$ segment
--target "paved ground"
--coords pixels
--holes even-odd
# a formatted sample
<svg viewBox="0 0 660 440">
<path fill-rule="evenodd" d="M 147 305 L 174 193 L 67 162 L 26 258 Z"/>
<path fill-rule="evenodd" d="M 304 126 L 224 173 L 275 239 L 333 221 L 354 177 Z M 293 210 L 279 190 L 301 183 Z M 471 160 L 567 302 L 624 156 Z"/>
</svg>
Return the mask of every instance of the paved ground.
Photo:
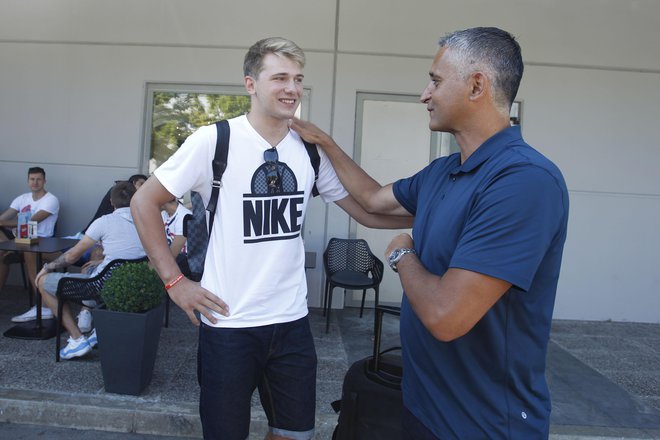
<svg viewBox="0 0 660 440">
<path fill-rule="evenodd" d="M 52 440 L 181 440 L 183 437 L 177 437 L 129 433 L 122 433 L 92 430 L 83 430 L 71 428 L 58 428 L 49 426 L 5 423 L 0 423 L 0 438 L 7 440 L 33 440 L 37 439 Z"/>
<path fill-rule="evenodd" d="M 124 396 L 106 393 L 103 388 L 98 352 L 82 360 L 54 362 L 54 340 L 28 341 L 0 337 L 0 439 L 42 438 L 46 439 L 145 440 L 179 437 L 201 438 L 197 409 L 198 395 L 195 374 L 196 331 L 179 311 L 173 308 L 170 326 L 162 329 L 158 356 L 152 382 L 141 396 Z M 601 439 L 660 439 L 660 324 L 565 321 L 554 321 L 552 331 L 547 374 L 553 400 L 551 440 Z M 319 310 L 311 310 L 310 316 L 319 358 L 317 410 L 317 439 L 329 439 L 337 418 L 329 404 L 340 397 L 343 376 L 351 362 L 371 354 L 373 315 L 369 310 L 361 320 L 356 309 L 332 311 L 330 333 L 325 333 L 325 322 Z M 25 295 L 17 289 L 6 289 L 0 295 L 0 334 L 11 326 L 9 319 L 26 308 Z M 254 402 L 251 440 L 262 438 L 266 423 L 259 404 Z M 398 320 L 386 318 L 384 346 L 397 344 Z"/>
</svg>

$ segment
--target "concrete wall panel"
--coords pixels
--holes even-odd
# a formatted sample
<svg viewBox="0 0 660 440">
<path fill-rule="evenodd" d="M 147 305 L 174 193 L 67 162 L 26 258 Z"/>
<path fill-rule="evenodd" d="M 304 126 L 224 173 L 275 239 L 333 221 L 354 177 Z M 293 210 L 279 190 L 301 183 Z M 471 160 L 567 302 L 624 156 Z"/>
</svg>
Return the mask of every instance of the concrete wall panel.
<svg viewBox="0 0 660 440">
<path fill-rule="evenodd" d="M 504 0 L 494 3 L 488 0 L 411 0 L 406 2 L 394 1 L 351 0 L 341 2 L 339 12 L 339 51 L 424 56 L 433 49 L 439 37 L 454 30 L 477 26 L 497 26 L 512 32 L 522 44 L 525 61 L 586 66 L 601 66 L 660 70 L 660 49 L 657 44 L 660 39 L 660 3 L 653 0 L 622 1 L 615 0 Z"/>
<path fill-rule="evenodd" d="M 303 2 L 295 0 L 235 2 L 211 0 L 178 1 L 174 0 L 118 0 L 109 2 L 96 0 L 37 0 L 26 2 L 19 0 L 8 0 L 3 2 L 3 10 L 12 12 L 0 14 L 0 40 L 49 41 L 110 44 L 166 45 L 179 46 L 247 47 L 260 38 L 276 35 L 281 35 L 292 39 L 302 46 L 319 50 L 333 50 L 336 2 L 332 0 L 316 0 L 312 2 Z"/>
</svg>

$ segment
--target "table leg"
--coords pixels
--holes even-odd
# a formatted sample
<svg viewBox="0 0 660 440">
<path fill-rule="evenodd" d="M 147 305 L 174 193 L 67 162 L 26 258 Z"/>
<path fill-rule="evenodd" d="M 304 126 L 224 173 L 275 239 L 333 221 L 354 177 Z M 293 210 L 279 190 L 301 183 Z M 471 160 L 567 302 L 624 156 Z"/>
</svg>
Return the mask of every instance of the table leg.
<svg viewBox="0 0 660 440">
<path fill-rule="evenodd" d="M 36 301 L 35 299 L 37 310 L 37 327 L 42 330 L 42 298 L 40 293 L 37 287 L 35 286 Z M 39 271 L 41 270 L 43 263 L 42 254 L 37 252 L 36 263 L 36 270 Z"/>
</svg>

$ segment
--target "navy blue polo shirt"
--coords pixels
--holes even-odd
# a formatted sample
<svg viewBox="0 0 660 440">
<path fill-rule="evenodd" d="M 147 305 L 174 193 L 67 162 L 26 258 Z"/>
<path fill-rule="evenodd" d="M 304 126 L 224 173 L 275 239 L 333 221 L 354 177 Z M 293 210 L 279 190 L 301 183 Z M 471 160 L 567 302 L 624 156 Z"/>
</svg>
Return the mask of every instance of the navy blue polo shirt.
<svg viewBox="0 0 660 440">
<path fill-rule="evenodd" d="M 396 182 L 393 188 L 396 199 L 414 215 L 413 238 L 420 261 L 428 271 L 441 276 L 450 268 L 459 268 L 484 274 L 510 282 L 513 286 L 467 334 L 451 342 L 439 342 L 426 329 L 413 312 L 404 294 L 401 318 L 401 334 L 404 363 L 403 393 L 405 406 L 437 436 L 443 439 L 547 439 L 551 404 L 545 377 L 546 353 L 568 217 L 568 193 L 561 173 L 555 165 L 523 141 L 519 127 L 510 127 L 489 138 L 461 165 L 459 153 L 438 159 L 412 177 Z"/>
</svg>

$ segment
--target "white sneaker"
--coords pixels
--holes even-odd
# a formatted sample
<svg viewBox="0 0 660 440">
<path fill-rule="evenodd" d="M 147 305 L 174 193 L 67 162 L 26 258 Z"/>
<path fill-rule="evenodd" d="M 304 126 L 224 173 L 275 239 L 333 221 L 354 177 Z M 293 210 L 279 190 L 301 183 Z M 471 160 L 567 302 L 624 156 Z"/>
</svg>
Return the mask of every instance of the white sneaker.
<svg viewBox="0 0 660 440">
<path fill-rule="evenodd" d="M 34 306 L 26 312 L 20 315 L 11 318 L 12 322 L 20 323 L 29 321 L 36 320 L 37 316 L 37 311 L 36 306 Z M 42 319 L 53 319 L 54 315 L 50 309 L 43 306 L 41 310 Z"/>
<path fill-rule="evenodd" d="M 77 357 L 83 356 L 88 353 L 92 350 L 92 348 L 85 337 L 83 335 L 78 339 L 68 338 L 68 343 L 65 347 L 60 350 L 60 359 L 71 359 Z"/>
<path fill-rule="evenodd" d="M 86 337 L 89 345 L 90 345 L 91 348 L 95 348 L 98 344 L 98 341 L 95 329 Z"/>
<path fill-rule="evenodd" d="M 79 329 L 81 333 L 86 333 L 90 331 L 92 327 L 92 316 L 89 310 L 83 308 L 78 315 L 77 324 Z"/>
</svg>

